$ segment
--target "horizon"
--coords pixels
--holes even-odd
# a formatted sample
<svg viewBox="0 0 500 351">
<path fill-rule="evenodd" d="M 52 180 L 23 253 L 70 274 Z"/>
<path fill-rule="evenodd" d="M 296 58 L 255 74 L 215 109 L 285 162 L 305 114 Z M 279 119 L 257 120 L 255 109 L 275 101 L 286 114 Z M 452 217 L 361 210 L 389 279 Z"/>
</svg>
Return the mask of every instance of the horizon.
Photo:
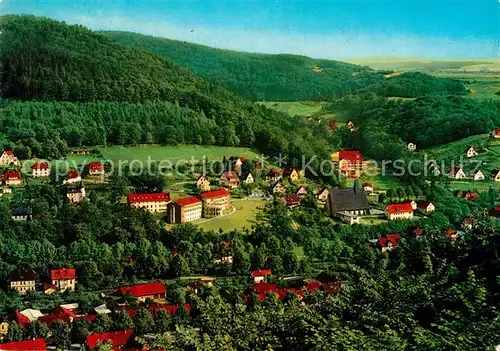
<svg viewBox="0 0 500 351">
<path fill-rule="evenodd" d="M 71 24 L 80 24 L 93 30 L 128 31 L 168 39 L 188 42 L 220 49 L 257 53 L 302 55 L 315 58 L 344 60 L 417 58 L 429 60 L 498 58 L 499 1 L 491 0 L 467 0 L 456 2 L 442 0 L 437 3 L 428 1 L 382 2 L 362 0 L 355 3 L 339 0 L 334 2 L 312 1 L 306 4 L 302 1 L 265 3 L 261 0 L 248 2 L 239 0 L 215 2 L 204 0 L 190 2 L 172 1 L 129 1 L 119 5 L 106 1 L 73 1 L 69 4 L 59 0 L 4 0 L 0 5 L 1 14 L 29 14 L 43 16 Z"/>
</svg>

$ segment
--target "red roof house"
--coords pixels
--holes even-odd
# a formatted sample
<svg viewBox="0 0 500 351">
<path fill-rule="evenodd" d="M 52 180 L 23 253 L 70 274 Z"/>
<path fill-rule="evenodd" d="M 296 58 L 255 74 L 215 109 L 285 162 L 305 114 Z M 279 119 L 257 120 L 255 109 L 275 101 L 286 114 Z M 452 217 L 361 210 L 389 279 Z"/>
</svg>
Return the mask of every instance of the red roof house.
<svg viewBox="0 0 500 351">
<path fill-rule="evenodd" d="M 17 311 L 16 312 L 16 320 L 18 324 L 19 325 L 24 328 L 26 328 L 31 322 L 31 321 L 28 317 L 21 313 Z"/>
<path fill-rule="evenodd" d="M 255 270 L 251 272 L 251 275 L 255 283 L 258 283 L 264 280 L 267 275 L 272 275 L 272 271 L 269 269 L 265 269 L 263 270 Z"/>
<path fill-rule="evenodd" d="M 62 268 L 60 269 L 54 269 L 50 271 L 51 280 L 71 279 L 75 279 L 76 277 L 76 269 L 72 268 Z"/>
<path fill-rule="evenodd" d="M 21 351 L 46 351 L 47 347 L 44 338 L 39 338 L 35 339 L 31 339 L 22 341 L 10 342 L 0 344 L 0 351 L 12 351 L 16 350 Z"/>
<path fill-rule="evenodd" d="M 298 195 L 294 194 L 288 194 L 283 197 L 283 200 L 285 204 L 288 208 L 294 208 L 300 205 L 301 198 Z"/>
<path fill-rule="evenodd" d="M 393 249 L 395 247 L 399 246 L 399 241 L 401 237 L 399 233 L 394 233 L 396 234 L 389 234 L 385 237 L 379 238 L 379 244 L 382 250 L 382 252 Z"/>
<path fill-rule="evenodd" d="M 98 333 L 92 333 L 87 335 L 86 342 L 89 349 L 92 350 L 96 349 L 96 347 L 103 343 L 108 342 L 112 342 L 113 350 L 121 350 L 123 346 L 128 345 L 132 340 L 133 332 L 132 328 L 128 330 L 112 332 Z"/>
<path fill-rule="evenodd" d="M 348 161 L 350 163 L 362 163 L 363 161 L 362 155 L 361 155 L 360 151 L 356 150 L 340 150 L 339 153 L 339 161 L 344 160 Z"/>
<path fill-rule="evenodd" d="M 78 171 L 72 169 L 67 172 L 67 179 L 76 179 L 80 177 L 80 173 L 79 175 Z"/>
<path fill-rule="evenodd" d="M 49 164 L 46 162 L 41 161 L 43 162 L 38 162 L 36 163 L 31 167 L 32 171 L 35 170 L 48 170 L 49 168 Z"/>
<path fill-rule="evenodd" d="M 496 128 L 498 129 L 494 129 L 492 132 L 492 136 L 495 138 L 500 138 L 500 128 Z"/>
<path fill-rule="evenodd" d="M 146 298 L 157 299 L 165 298 L 167 291 L 165 285 L 161 282 L 150 282 L 152 283 L 139 284 L 121 287 L 117 290 L 117 294 L 124 296 L 128 293 L 132 296 L 145 301 Z"/>
<path fill-rule="evenodd" d="M 134 194 L 129 194 L 128 197 L 128 203 L 130 204 L 139 203 L 160 202 L 165 202 L 163 201 L 169 202 L 170 200 L 170 194 L 167 192 L 162 192 L 160 193 L 156 193 Z"/>
<path fill-rule="evenodd" d="M 90 162 L 88 166 L 88 170 L 90 175 L 103 174 L 104 172 L 104 166 L 102 162 L 98 161 L 93 161 L 95 162 Z"/>
<path fill-rule="evenodd" d="M 399 204 L 391 204 L 386 207 L 386 214 L 387 218 L 391 220 L 396 219 L 403 219 L 412 218 L 414 210 L 412 204 L 410 203 L 403 203 Z"/>
<path fill-rule="evenodd" d="M 251 288 L 252 291 L 256 293 L 266 293 L 276 291 L 278 288 L 278 284 L 271 284 L 264 281 L 262 281 L 257 284 L 253 285 Z"/>
<path fill-rule="evenodd" d="M 52 313 L 39 317 L 39 321 L 46 324 L 49 328 L 56 320 L 60 320 L 64 322 L 69 325 L 72 323 L 75 318 L 78 318 L 76 314 L 72 311 L 66 308 L 60 306 L 60 307 L 56 308 Z"/>
</svg>

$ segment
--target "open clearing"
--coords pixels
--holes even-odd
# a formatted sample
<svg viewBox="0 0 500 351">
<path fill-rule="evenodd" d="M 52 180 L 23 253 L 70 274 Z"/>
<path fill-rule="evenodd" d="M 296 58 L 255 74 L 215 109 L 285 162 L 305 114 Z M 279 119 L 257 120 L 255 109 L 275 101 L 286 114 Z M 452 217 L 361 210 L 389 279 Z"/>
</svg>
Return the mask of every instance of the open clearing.
<svg viewBox="0 0 500 351">
<path fill-rule="evenodd" d="M 205 219 L 194 221 L 193 224 L 198 224 L 204 230 L 212 230 L 217 231 L 222 230 L 226 232 L 235 229 L 241 230 L 245 227 L 250 228 L 252 225 L 257 223 L 256 216 L 265 205 L 265 201 L 261 200 L 233 200 L 232 204 L 236 209 L 235 213 L 225 216 L 205 221 Z"/>
<path fill-rule="evenodd" d="M 322 109 L 326 102 L 314 101 L 302 101 L 284 102 L 266 101 L 262 101 L 257 103 L 277 111 L 286 113 L 292 116 L 298 115 L 301 116 L 311 116 L 316 115 L 321 112 Z"/>
<path fill-rule="evenodd" d="M 224 156 L 244 156 L 248 158 L 254 158 L 258 156 L 254 151 L 248 148 L 234 147 L 201 146 L 193 145 L 171 146 L 149 145 L 141 145 L 137 146 L 115 146 L 106 148 L 102 147 L 97 148 L 101 153 L 103 158 L 118 163 L 119 161 L 126 162 L 130 162 L 136 160 L 137 163 L 141 162 L 145 164 L 150 159 L 154 161 L 169 161 L 173 163 L 183 160 L 187 162 L 193 160 L 201 160 L 205 155 L 209 160 L 220 159 Z"/>
</svg>

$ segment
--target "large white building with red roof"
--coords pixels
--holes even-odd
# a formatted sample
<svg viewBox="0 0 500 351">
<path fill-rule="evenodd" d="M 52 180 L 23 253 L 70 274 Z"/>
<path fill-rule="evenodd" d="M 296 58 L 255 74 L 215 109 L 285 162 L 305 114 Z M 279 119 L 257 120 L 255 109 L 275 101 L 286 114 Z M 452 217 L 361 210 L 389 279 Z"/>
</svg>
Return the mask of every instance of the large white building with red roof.
<svg viewBox="0 0 500 351">
<path fill-rule="evenodd" d="M 51 269 L 50 273 L 52 284 L 58 289 L 63 291 L 66 290 L 74 291 L 76 284 L 76 269 L 72 268 L 62 268 L 60 269 Z"/>
<path fill-rule="evenodd" d="M 198 219 L 202 217 L 203 211 L 202 201 L 198 197 L 194 196 L 190 196 L 185 198 L 179 199 L 169 204 L 169 208 L 168 210 L 170 223 L 183 223 L 192 221 Z"/>
<path fill-rule="evenodd" d="M 405 219 L 409 219 L 413 218 L 414 210 L 414 209 L 411 203 L 403 203 L 399 204 L 391 204 L 387 206 L 385 211 L 386 217 L 390 220 Z"/>
<path fill-rule="evenodd" d="M 216 190 L 202 193 L 201 192 L 200 196 L 203 203 L 203 217 L 208 218 L 215 217 L 223 215 L 225 211 L 229 210 L 231 207 L 231 195 L 229 191 L 225 189 Z"/>
<path fill-rule="evenodd" d="M 359 150 L 341 150 L 337 153 L 334 153 L 333 159 L 338 162 L 340 173 L 350 178 L 360 178 L 363 166 L 363 158 Z"/>
<path fill-rule="evenodd" d="M 50 167 L 49 163 L 44 161 L 39 161 L 41 162 L 36 162 L 31 168 L 33 177 L 48 177 L 50 174 Z"/>
<path fill-rule="evenodd" d="M 143 208 L 150 212 L 155 213 L 167 213 L 167 207 L 170 202 L 170 194 L 167 192 L 162 192 L 160 193 L 148 193 L 140 194 L 136 193 L 128 195 L 127 201 L 129 206 L 135 208 Z"/>
</svg>

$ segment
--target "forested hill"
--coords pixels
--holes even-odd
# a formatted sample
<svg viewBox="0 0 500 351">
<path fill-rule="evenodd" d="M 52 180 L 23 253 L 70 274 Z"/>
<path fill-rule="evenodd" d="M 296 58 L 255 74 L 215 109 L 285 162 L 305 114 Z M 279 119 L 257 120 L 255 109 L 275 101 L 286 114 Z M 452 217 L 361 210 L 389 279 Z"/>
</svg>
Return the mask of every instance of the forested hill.
<svg viewBox="0 0 500 351">
<path fill-rule="evenodd" d="M 253 100 L 327 100 L 363 85 L 356 75 L 362 72 L 371 72 L 371 69 L 364 67 L 339 61 L 316 59 L 303 56 L 281 54 L 277 55 L 249 53 L 217 49 L 201 45 L 137 34 L 129 32 L 99 32 L 116 43 L 126 46 L 145 50 L 163 57 L 167 57 L 176 63 L 187 67 L 196 73 L 209 79 Z"/>
<path fill-rule="evenodd" d="M 9 102 L 0 116 L 0 143 L 39 149 L 38 142 L 45 142 L 49 139 L 59 146 L 36 156 L 59 157 L 57 150 L 64 150 L 64 146 L 86 145 L 107 140 L 113 143 L 144 143 L 167 142 L 155 133 L 151 138 L 151 131 L 165 130 L 176 136 L 174 143 L 199 143 L 211 145 L 256 147 L 264 153 L 287 153 L 292 149 L 297 154 L 326 154 L 326 144 L 320 130 L 312 134 L 305 121 L 272 111 L 205 80 L 167 60 L 149 53 L 115 44 L 108 39 L 83 27 L 34 16 L 0 16 L 0 29 L 2 33 L 0 59 L 0 97 L 4 100 L 21 100 L 26 102 Z M 126 124 L 135 136 L 125 135 L 117 136 L 103 128 L 110 121 Z M 185 130 L 195 130 L 207 134 L 201 140 L 189 137 Z M 98 131 L 90 137 L 89 130 Z M 138 125 L 146 128 L 133 128 Z"/>
</svg>

